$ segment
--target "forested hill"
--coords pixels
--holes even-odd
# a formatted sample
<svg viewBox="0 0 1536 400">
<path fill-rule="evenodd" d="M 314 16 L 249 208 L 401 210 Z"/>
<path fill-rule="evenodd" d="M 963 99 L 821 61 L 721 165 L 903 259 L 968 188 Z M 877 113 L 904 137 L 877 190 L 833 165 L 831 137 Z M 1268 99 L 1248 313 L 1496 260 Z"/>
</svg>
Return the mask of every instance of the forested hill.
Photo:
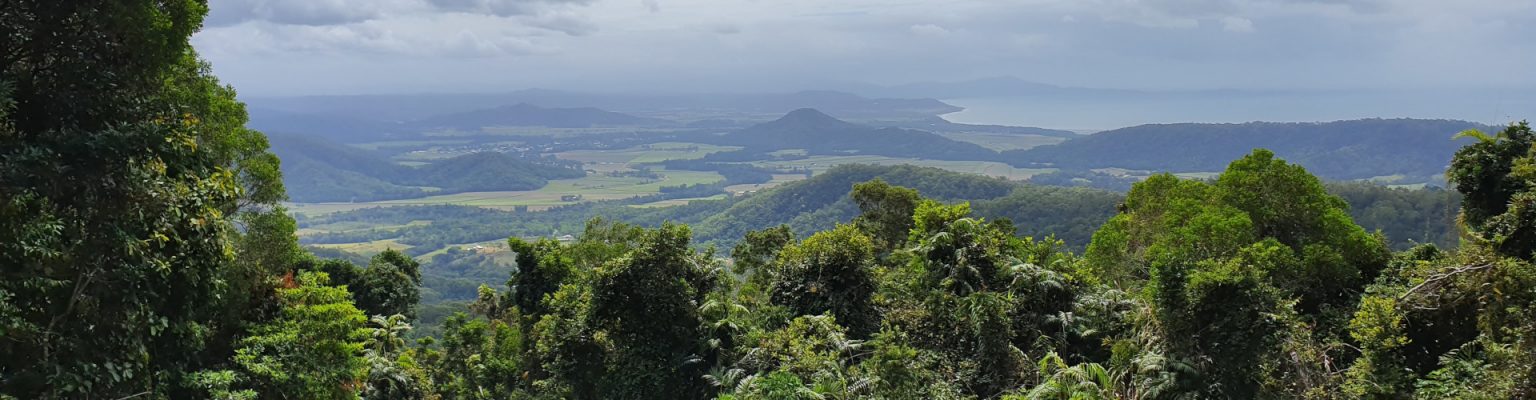
<svg viewBox="0 0 1536 400">
<path fill-rule="evenodd" d="M 575 178 L 585 175 L 579 166 L 546 159 L 530 160 L 514 155 L 491 152 L 474 153 L 437 161 L 415 168 L 394 163 L 383 156 L 363 149 L 314 138 L 285 135 L 271 135 L 271 151 L 280 157 L 284 183 L 290 200 L 301 202 L 337 202 L 382 200 L 420 197 L 428 194 L 426 187 L 433 188 L 431 193 L 449 193 L 469 191 L 529 190 L 544 186 L 550 179 Z"/>
<path fill-rule="evenodd" d="M 1143 125 L 1097 133 L 1059 144 L 1020 151 L 1004 151 L 1004 159 L 1015 165 L 1050 164 L 1065 168 L 1082 169 L 1111 167 L 1155 171 L 1220 171 L 1230 160 L 1240 157 L 1255 148 L 1266 148 L 1322 177 L 1330 179 L 1360 179 L 1398 175 L 1427 177 L 1443 173 L 1456 149 L 1470 142 L 1451 140 L 1454 134 L 1470 128 L 1493 129 L 1482 125 L 1464 121 L 1409 119 L 1365 119 L 1320 123 L 1285 123 L 1257 122 L 1237 124 L 1206 124 L 1192 123 Z"/>
<path fill-rule="evenodd" d="M 425 191 L 419 188 L 405 186 L 394 183 L 406 175 L 407 167 L 391 162 L 384 157 L 362 149 L 314 138 L 290 135 L 273 134 L 268 136 L 272 152 L 280 158 L 284 184 L 290 200 L 301 202 L 358 201 L 395 199 L 425 196 Z"/>
<path fill-rule="evenodd" d="M 805 108 L 795 110 L 776 120 L 729 133 L 717 139 L 720 143 L 745 147 L 750 151 L 771 151 L 789 149 L 803 149 L 812 154 L 846 154 L 851 153 L 949 160 L 991 160 L 997 158 L 997 153 L 975 144 L 953 140 L 928 132 L 897 128 L 877 128 L 845 122 L 814 109 Z"/>
<path fill-rule="evenodd" d="M 478 130 L 483 127 L 502 126 L 520 126 L 562 128 L 584 128 L 598 126 L 623 126 L 666 125 L 673 123 L 661 119 L 640 117 L 588 107 L 576 108 L 546 108 L 524 103 L 514 105 L 439 115 L 412 122 L 406 125 L 420 129 L 441 129 Z"/>
<path fill-rule="evenodd" d="M 849 222 L 859 211 L 848 193 L 855 184 L 880 179 L 890 184 L 915 189 L 924 196 L 947 201 L 970 201 L 977 212 L 989 217 L 1011 219 L 1024 234 L 1044 235 L 1053 233 L 1077 246 L 1085 245 L 1093 228 L 1113 214 L 1119 194 L 1100 190 L 1027 185 L 978 175 L 957 173 L 934 168 L 909 166 L 842 165 L 808 180 L 791 183 L 736 202 L 729 207 L 696 223 L 697 236 L 703 241 L 718 241 L 733 243 L 748 231 L 787 223 L 794 232 L 805 234 L 832 228 L 834 224 Z"/>
</svg>

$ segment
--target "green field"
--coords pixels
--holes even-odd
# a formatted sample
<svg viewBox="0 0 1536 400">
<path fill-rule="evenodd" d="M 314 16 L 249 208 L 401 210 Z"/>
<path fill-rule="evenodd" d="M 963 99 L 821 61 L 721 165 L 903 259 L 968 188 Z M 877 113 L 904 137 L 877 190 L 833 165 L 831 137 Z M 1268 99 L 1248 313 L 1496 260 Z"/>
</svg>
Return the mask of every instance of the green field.
<svg viewBox="0 0 1536 400">
<path fill-rule="evenodd" d="M 660 142 L 616 150 L 578 150 L 556 153 L 556 157 L 591 164 L 627 164 L 654 163 L 669 160 L 699 159 L 710 153 L 737 150 L 741 147 L 677 142 Z"/>
<path fill-rule="evenodd" d="M 940 135 L 953 140 L 973 143 L 989 149 L 1000 151 L 1011 150 L 1026 150 L 1035 147 L 1060 143 L 1068 139 L 1059 137 L 1036 135 L 1004 134 L 964 132 L 954 132 L 950 133 L 941 133 Z"/>
<path fill-rule="evenodd" d="M 301 229 L 295 233 L 299 236 L 304 236 L 322 233 L 335 233 L 359 231 L 382 230 L 392 231 L 407 227 L 430 225 L 433 221 L 423 220 L 416 220 L 402 225 L 382 225 L 374 224 L 358 221 L 345 221 L 311 226 Z"/>
<path fill-rule="evenodd" d="M 397 242 L 393 239 L 386 239 L 368 242 L 339 244 L 316 244 L 308 245 L 314 247 L 336 249 L 352 253 L 369 256 L 391 249 L 402 251 L 410 248 L 414 246 Z"/>
<path fill-rule="evenodd" d="M 1145 179 L 1159 172 L 1144 170 L 1135 170 L 1120 168 L 1099 168 L 1097 169 L 1091 169 L 1090 171 L 1109 175 L 1134 178 L 1139 179 Z M 1221 172 L 1201 171 L 1195 171 L 1193 172 L 1173 172 L 1172 174 L 1178 177 L 1188 179 L 1213 179 L 1219 176 Z"/>
<path fill-rule="evenodd" d="M 350 203 L 293 203 L 288 205 L 291 211 L 298 214 L 315 215 L 372 207 L 406 205 L 440 205 L 445 204 L 475 206 L 502 209 L 511 209 L 517 206 L 529 206 L 532 210 L 587 201 L 614 200 L 659 193 L 661 186 L 670 186 L 717 183 L 725 178 L 714 172 L 656 170 L 664 179 L 656 180 L 633 177 L 614 177 L 597 174 L 575 179 L 553 180 L 543 188 L 527 191 L 468 192 L 411 199 Z M 565 201 L 560 198 L 568 195 L 580 195 L 581 201 Z"/>
<path fill-rule="evenodd" d="M 1000 176 L 1013 180 L 1025 180 L 1032 176 L 1055 171 L 1055 169 L 1017 168 L 1000 162 L 980 161 L 952 161 L 917 159 L 867 155 L 856 155 L 852 156 L 815 156 L 799 160 L 781 161 L 761 161 L 752 163 L 771 169 L 809 169 L 818 174 L 839 164 L 913 165 L 934 167 L 957 172 L 970 173 L 996 177 Z"/>
</svg>

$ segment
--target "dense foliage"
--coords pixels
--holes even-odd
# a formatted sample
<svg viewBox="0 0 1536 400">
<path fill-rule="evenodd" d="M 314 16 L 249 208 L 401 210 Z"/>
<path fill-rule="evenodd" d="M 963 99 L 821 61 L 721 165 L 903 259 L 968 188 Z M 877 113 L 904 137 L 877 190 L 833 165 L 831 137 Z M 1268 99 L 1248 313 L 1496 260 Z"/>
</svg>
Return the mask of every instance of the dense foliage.
<svg viewBox="0 0 1536 400">
<path fill-rule="evenodd" d="M 31 399 L 76 398 L 348 398 L 372 384 L 367 374 L 398 366 L 393 358 L 404 346 L 376 354 L 390 361 L 367 364 L 364 346 L 372 332 L 344 287 L 330 286 L 324 273 L 294 274 L 295 267 L 313 261 L 297 247 L 294 222 L 277 203 L 285 197 L 277 160 L 261 133 L 245 128 L 246 112 L 232 89 L 219 83 L 187 43 L 208 9 L 202 0 L 98 2 L 11 1 L 0 15 L 0 182 L 0 306 L 0 397 Z M 414 306 L 414 285 L 407 281 L 397 305 Z"/>
<path fill-rule="evenodd" d="M 517 342 L 537 344 L 498 355 L 524 379 L 494 382 L 501 396 L 650 397 L 659 381 L 671 385 L 670 397 L 785 398 L 1522 398 L 1534 390 L 1528 340 L 1535 334 L 1519 304 L 1536 299 L 1527 259 L 1498 257 L 1476 242 L 1454 254 L 1426 245 L 1392 256 L 1384 239 L 1351 222 L 1345 201 L 1301 168 L 1260 150 L 1232 163 L 1215 181 L 1184 180 L 1165 174 L 1135 185 L 1118 214 L 1097 232 L 1085 258 L 1072 255 L 1059 241 L 1017 237 L 1012 224 L 974 217 L 968 204 L 945 205 L 880 180 L 852 187 L 860 215 L 853 221 L 796 241 L 785 226 L 749 233 L 732 254 L 735 264 L 726 273 L 707 253 L 688 251 L 676 225 L 651 230 L 607 222 L 593 223 L 575 244 L 517 245 L 531 268 L 515 274 L 505 295 L 487 288 L 470 319 L 523 331 Z M 620 341 L 611 337 L 620 326 L 595 321 L 626 321 L 643 315 L 673 317 L 668 340 Z M 644 297 L 628 286 L 662 287 L 693 300 L 693 311 L 677 308 L 682 297 Z M 633 274 L 622 287 L 604 279 L 611 267 L 626 272 L 635 264 L 668 278 Z M 595 379 L 647 368 L 663 358 L 673 360 L 669 370 L 638 375 L 645 379 Z M 614 309 L 597 305 L 617 295 L 655 305 Z M 683 267 L 669 270 L 641 260 L 673 259 Z M 1479 285 L 1497 285 L 1499 295 L 1464 293 Z M 482 343 L 495 343 L 493 331 L 472 328 Z M 671 248 L 645 244 L 652 237 L 672 237 Z"/>
</svg>

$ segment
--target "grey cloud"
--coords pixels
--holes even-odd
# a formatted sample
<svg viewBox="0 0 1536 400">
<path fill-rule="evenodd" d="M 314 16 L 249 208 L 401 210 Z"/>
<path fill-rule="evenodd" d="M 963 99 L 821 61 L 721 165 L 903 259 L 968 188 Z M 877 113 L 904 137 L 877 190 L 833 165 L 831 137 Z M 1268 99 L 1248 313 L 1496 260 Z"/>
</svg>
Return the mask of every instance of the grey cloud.
<svg viewBox="0 0 1536 400">
<path fill-rule="evenodd" d="M 733 24 L 721 24 L 711 27 L 710 30 L 711 32 L 722 35 L 731 35 L 738 34 L 742 32 L 742 28 L 740 26 Z"/>
<path fill-rule="evenodd" d="M 501 16 L 531 15 L 547 11 L 551 6 L 574 5 L 585 5 L 591 3 L 595 0 L 426 0 L 438 10 L 445 11 L 474 13 Z"/>
<path fill-rule="evenodd" d="M 379 0 L 215 0 L 210 2 L 210 12 L 204 23 L 210 26 L 225 26 L 250 21 L 268 21 L 273 23 L 311 26 L 343 24 L 366 21 L 382 17 L 387 8 L 400 5 L 399 1 Z"/>
<path fill-rule="evenodd" d="M 288 25 L 316 26 L 349 24 L 393 17 L 417 16 L 448 12 L 487 15 L 502 17 L 542 15 L 569 6 L 581 6 L 590 4 L 597 0 L 211 0 L 210 13 L 204 22 L 211 27 L 222 27 L 250 21 L 260 21 Z"/>
<path fill-rule="evenodd" d="M 528 18 L 524 21 L 528 26 L 562 33 L 572 36 L 582 36 L 591 34 L 596 32 L 598 28 L 594 23 L 578 15 L 571 13 L 546 13 L 546 14 Z"/>
<path fill-rule="evenodd" d="M 314 93 L 337 87 L 380 92 L 407 90 L 488 90 L 542 87 L 606 90 L 613 88 L 680 90 L 792 90 L 833 87 L 828 82 L 861 81 L 888 84 L 930 80 L 959 80 L 1007 75 L 1062 85 L 1133 88 L 1306 88 L 1536 84 L 1536 43 L 1523 39 L 1536 35 L 1536 9 L 1516 1 L 1474 0 L 1453 3 L 1440 0 L 1050 0 L 935 2 L 891 0 L 669 0 L 666 12 L 650 12 L 647 0 L 562 1 L 398 0 L 340 26 L 288 25 L 261 22 L 211 28 L 200 35 L 197 47 L 211 60 L 221 77 L 245 91 Z M 1469 67 L 1467 59 L 1499 61 Z M 252 0 L 213 0 L 218 6 Z"/>
</svg>

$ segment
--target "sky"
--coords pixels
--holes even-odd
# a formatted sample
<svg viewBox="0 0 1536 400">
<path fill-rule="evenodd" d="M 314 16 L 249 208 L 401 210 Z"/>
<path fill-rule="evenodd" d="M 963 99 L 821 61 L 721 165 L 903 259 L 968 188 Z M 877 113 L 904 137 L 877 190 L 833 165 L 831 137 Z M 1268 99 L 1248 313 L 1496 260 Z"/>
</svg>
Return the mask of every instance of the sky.
<svg viewBox="0 0 1536 400">
<path fill-rule="evenodd" d="M 1062 86 L 1138 89 L 1287 89 L 1294 90 L 1536 87 L 1536 0 L 797 0 L 210 0 L 211 12 L 193 43 L 221 79 L 247 96 L 374 93 L 490 92 L 537 88 L 608 92 L 782 92 L 865 84 L 885 85 L 1007 76 Z"/>
</svg>

